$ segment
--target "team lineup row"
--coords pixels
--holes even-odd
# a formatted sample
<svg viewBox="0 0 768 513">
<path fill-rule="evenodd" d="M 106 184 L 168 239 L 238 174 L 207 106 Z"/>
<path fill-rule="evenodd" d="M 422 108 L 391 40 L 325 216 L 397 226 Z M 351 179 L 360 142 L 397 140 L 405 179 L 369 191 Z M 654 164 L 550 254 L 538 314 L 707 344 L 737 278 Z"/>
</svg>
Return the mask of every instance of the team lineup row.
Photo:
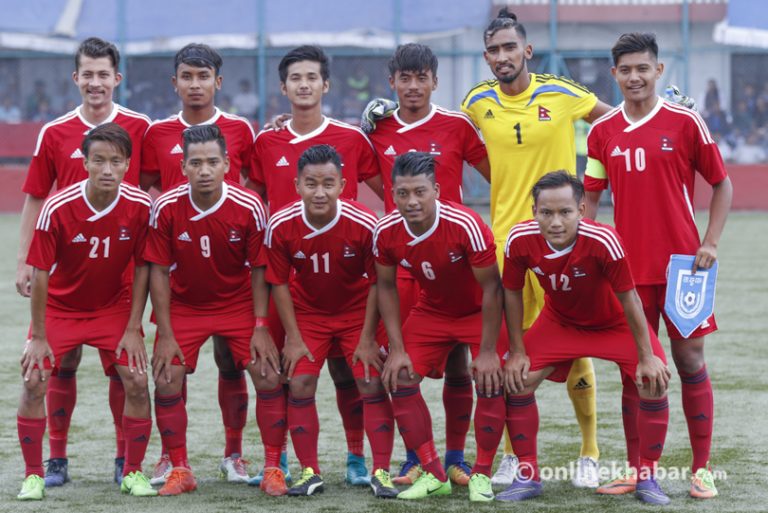
<svg viewBox="0 0 768 513">
<path fill-rule="evenodd" d="M 19 498 L 42 498 L 42 443 L 47 383 L 51 458 L 45 482 L 50 487 L 67 481 L 66 435 L 75 398 L 70 393 L 82 343 L 121 345 L 131 360 L 103 359 L 110 379 L 110 402 L 118 434 L 117 478 L 131 494 L 154 493 L 140 469 L 151 425 L 146 387 L 122 362 L 146 368 L 146 355 L 135 330 L 140 301 L 129 301 L 151 291 L 159 332 L 153 357 L 156 382 L 156 417 L 165 445 L 153 481 L 165 483 L 160 494 L 175 494 L 195 488 L 185 450 L 185 374 L 195 366 L 197 348 L 210 335 L 215 335 L 221 404 L 227 435 L 222 471 L 232 480 L 247 480 L 240 456 L 244 413 L 248 389 L 241 369 L 248 368 L 257 388 L 257 417 L 265 447 L 265 471 L 257 479 L 268 494 L 311 494 L 323 488 L 317 463 L 317 414 L 313 403 L 317 374 L 327 356 L 348 441 L 348 481 L 368 484 L 361 451 L 364 430 L 375 453 L 370 483 L 378 497 L 397 495 L 393 484 L 413 484 L 400 497 L 417 498 L 450 492 L 450 482 L 469 485 L 472 500 L 492 500 L 490 469 L 504 425 L 503 383 L 507 389 L 507 427 L 515 433 L 499 468 L 513 471 L 493 481 L 510 485 L 498 498 L 518 501 L 541 493 L 536 470 L 533 388 L 544 378 L 566 381 L 583 436 L 577 485 L 596 487 L 597 446 L 592 363 L 577 356 L 601 356 L 621 363 L 624 376 L 623 412 L 629 464 L 636 472 L 600 489 L 604 493 L 636 492 L 643 501 L 666 501 L 651 473 L 666 434 L 666 399 L 659 399 L 669 377 L 655 338 L 664 286 L 663 269 L 671 253 L 697 254 L 696 266 L 711 266 L 730 200 L 730 185 L 715 146 L 698 114 L 655 97 L 655 82 L 663 71 L 652 36 L 625 34 L 614 48 L 614 72 L 627 101 L 611 110 L 581 86 L 561 78 L 526 72 L 532 48 L 515 16 L 502 12 L 485 33 L 486 59 L 498 80 L 480 83 L 461 105 L 467 116 L 433 106 L 428 100 L 436 85 L 437 61 L 426 46 L 401 45 L 390 62 L 391 83 L 400 103 L 379 102 L 366 111 L 368 138 L 358 129 L 323 117 L 321 101 L 329 86 L 327 60 L 318 47 L 297 47 L 280 62 L 281 87 L 293 106 L 285 129 L 267 129 L 255 136 L 247 122 L 219 113 L 213 104 L 222 58 L 205 45 L 189 45 L 176 54 L 174 82 L 185 107 L 179 115 L 152 124 L 111 102 L 118 56 L 112 44 L 88 39 L 77 54 L 74 77 L 84 95 L 81 108 L 43 128 L 27 180 L 17 286 L 22 294 L 32 294 L 33 324 L 25 358 L 26 389 L 19 411 L 19 430 L 28 476 Z M 90 309 L 51 294 L 58 280 L 86 280 L 87 272 L 67 271 L 52 242 L 29 244 L 62 216 L 86 216 L 88 231 L 96 220 L 111 219 L 119 198 L 148 207 L 148 198 L 126 184 L 97 199 L 83 180 L 83 165 L 108 170 L 124 162 L 125 182 L 168 191 L 156 201 L 146 251 L 137 251 L 134 290 L 101 297 Z M 544 313 L 521 341 L 514 332 L 531 327 L 542 306 L 540 280 L 554 305 L 554 296 L 602 298 L 614 322 L 624 314 L 615 308 L 636 284 L 651 330 L 630 315 L 608 345 L 555 347 L 548 357 L 526 353 L 528 339 L 547 327 Z M 711 387 L 703 361 L 703 335 L 716 329 L 713 319 L 687 340 L 670 330 L 694 452 L 692 496 L 709 497 L 717 494 L 708 467 L 712 411 Z M 525 260 L 543 250 L 525 242 L 506 245 L 511 226 L 530 217 L 531 187 L 553 168 L 574 171 L 573 119 L 597 120 L 590 135 L 586 195 L 573 180 L 545 185 L 545 190 L 566 191 L 575 204 L 544 209 L 555 230 L 521 225 L 523 235 L 538 235 L 550 248 L 546 263 L 569 262 L 568 273 Z M 61 241 L 81 254 L 70 265 L 113 259 L 119 246 L 140 245 L 141 228 L 125 225 L 114 234 L 67 233 Z M 446 433 L 445 469 L 435 453 L 428 411 L 417 388 L 420 378 L 445 375 Z M 491 183 L 492 230 L 461 204 L 461 162 L 471 162 Z M 705 176 L 715 191 L 710 223 L 702 245 L 688 209 L 695 170 Z M 93 158 L 82 138 L 107 121 L 115 122 L 127 131 L 128 152 L 107 136 L 108 154 Z M 587 271 L 573 263 L 577 240 L 602 240 L 612 264 Z M 614 195 L 616 225 L 624 243 L 608 228 L 572 218 L 594 217 L 599 193 L 610 182 Z M 353 202 L 361 180 L 384 198 L 387 213 L 376 228 L 372 213 Z M 287 426 L 304 472 L 289 490 L 281 469 Z M 463 450 L 473 405 L 471 373 L 479 386 L 475 416 L 478 458 L 473 468 L 464 461 Z M 388 477 L 394 417 L 410 454 L 398 477 Z M 40 333 L 53 340 L 53 332 L 70 334 L 55 348 L 54 374 L 43 383 Z M 83 321 L 98 308 L 100 326 L 113 326 L 116 314 L 132 329 L 109 336 Z M 594 304 L 590 322 L 567 310 L 558 312 L 576 326 L 609 328 Z M 509 335 L 496 344 L 502 305 L 514 311 L 519 298 L 521 317 L 508 324 Z M 595 274 L 612 287 L 579 292 L 581 278 Z M 376 238 L 376 245 L 347 242 L 350 226 Z M 428 257 L 376 249 L 391 236 L 399 250 L 431 251 Z M 194 232 L 224 215 L 227 234 Z M 466 318 L 465 331 L 445 333 L 445 316 Z M 47 303 L 33 292 L 52 265 Z M 636 388 L 633 364 L 659 385 Z M 272 220 L 256 197 L 236 183 L 241 177 L 268 202 Z M 655 219 L 679 219 L 665 234 L 649 229 Z M 637 448 L 641 438 L 660 438 L 651 454 Z M 502 302 L 496 262 L 503 265 L 507 299 Z M 389 355 L 383 363 L 375 340 L 389 339 Z M 353 287 L 341 297 L 324 297 L 341 283 Z M 78 182 L 42 204 L 55 181 L 60 189 Z M 502 368 L 490 347 L 510 356 Z M 219 165 L 231 183 L 211 178 Z M 197 125 L 219 128 L 216 135 L 188 127 Z M 198 282 L 207 272 L 213 283 L 200 290 Z M 578 340 L 572 332 L 553 334 L 555 339 Z M 292 374 L 287 397 L 279 379 Z M 268 296 L 270 282 L 273 312 L 262 311 Z M 376 336 L 377 311 L 387 329 Z M 475 288 L 455 296 L 456 283 Z M 236 217 L 244 207 L 253 227 Z M 195 193 L 195 173 L 206 174 Z M 174 231 L 180 222 L 194 222 L 184 231 Z M 269 432 L 268 417 L 283 428 Z M 265 232 L 265 253 L 255 233 Z M 223 250 L 230 264 L 214 262 Z M 105 188 L 113 178 L 93 178 Z M 186 281 L 180 269 L 196 269 Z M 475 357 L 468 368 L 466 345 Z M 526 243 L 519 256 L 508 252 Z M 191 252 L 185 266 L 178 255 Z M 519 285 L 520 298 L 508 296 Z"/>
</svg>

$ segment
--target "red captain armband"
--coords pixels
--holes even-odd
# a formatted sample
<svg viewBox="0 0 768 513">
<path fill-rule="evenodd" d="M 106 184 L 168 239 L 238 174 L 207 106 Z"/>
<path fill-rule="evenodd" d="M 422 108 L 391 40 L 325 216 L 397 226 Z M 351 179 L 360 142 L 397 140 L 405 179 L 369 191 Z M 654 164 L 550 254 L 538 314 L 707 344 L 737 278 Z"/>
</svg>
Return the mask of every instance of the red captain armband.
<svg viewBox="0 0 768 513">
<path fill-rule="evenodd" d="M 268 327 L 268 318 L 266 317 L 256 317 L 255 320 L 254 328 Z"/>
</svg>

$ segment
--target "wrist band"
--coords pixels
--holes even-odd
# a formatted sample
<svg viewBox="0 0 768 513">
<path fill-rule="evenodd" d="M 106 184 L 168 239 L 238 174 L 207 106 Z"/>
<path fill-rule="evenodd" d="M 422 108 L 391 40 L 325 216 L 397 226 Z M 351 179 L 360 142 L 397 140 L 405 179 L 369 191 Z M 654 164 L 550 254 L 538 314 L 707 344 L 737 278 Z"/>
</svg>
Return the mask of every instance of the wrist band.
<svg viewBox="0 0 768 513">
<path fill-rule="evenodd" d="M 254 328 L 268 327 L 268 318 L 266 317 L 256 317 L 255 320 Z"/>
</svg>

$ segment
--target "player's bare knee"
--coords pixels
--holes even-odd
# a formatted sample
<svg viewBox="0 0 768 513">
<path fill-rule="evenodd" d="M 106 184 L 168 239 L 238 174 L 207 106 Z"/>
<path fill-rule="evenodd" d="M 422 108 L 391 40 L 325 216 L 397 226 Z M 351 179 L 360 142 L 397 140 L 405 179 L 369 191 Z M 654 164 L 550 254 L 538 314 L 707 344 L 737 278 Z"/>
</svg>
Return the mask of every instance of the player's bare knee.
<svg viewBox="0 0 768 513">
<path fill-rule="evenodd" d="M 261 363 L 258 359 L 256 362 L 248 365 L 247 370 L 251 376 L 255 389 L 259 391 L 273 390 L 281 384 L 281 375 L 277 374 L 269 365 L 264 376 L 261 373 Z"/>
<path fill-rule="evenodd" d="M 296 398 L 307 398 L 314 397 L 316 392 L 318 377 L 313 375 L 294 375 L 289 384 L 289 387 L 291 395 Z"/>
<path fill-rule="evenodd" d="M 168 395 L 175 395 L 181 393 L 184 380 L 184 375 L 180 373 L 174 372 L 170 382 L 166 380 L 165 374 L 163 372 L 155 382 L 155 389 L 157 394 L 165 396 Z"/>
<path fill-rule="evenodd" d="M 30 405 L 39 405 L 43 403 L 45 399 L 47 388 L 47 381 L 40 380 L 38 372 L 33 372 L 33 376 L 28 381 L 24 381 L 21 398 L 22 403 Z"/>
<path fill-rule="evenodd" d="M 356 383 L 358 390 L 360 394 L 369 395 L 374 395 L 384 393 L 384 388 L 380 378 L 378 377 L 371 377 L 370 381 L 366 382 L 365 378 L 357 378 Z"/>
<path fill-rule="evenodd" d="M 354 381 L 354 377 L 351 369 L 344 358 L 329 358 L 327 360 L 328 372 L 336 385 L 350 383 Z"/>
<path fill-rule="evenodd" d="M 686 374 L 692 374 L 697 372 L 705 365 L 703 339 L 682 340 L 674 340 L 671 345 L 672 349 L 672 355 L 677 371 Z"/>
<path fill-rule="evenodd" d="M 406 369 L 400 369 L 398 376 L 398 384 L 402 386 L 411 386 L 419 384 L 423 379 L 419 374 L 414 373 L 413 378 L 409 375 Z"/>
<path fill-rule="evenodd" d="M 132 401 L 139 401 L 139 402 L 148 400 L 148 379 L 146 374 L 140 374 L 137 372 L 130 373 L 120 375 L 125 390 L 126 398 Z"/>
</svg>

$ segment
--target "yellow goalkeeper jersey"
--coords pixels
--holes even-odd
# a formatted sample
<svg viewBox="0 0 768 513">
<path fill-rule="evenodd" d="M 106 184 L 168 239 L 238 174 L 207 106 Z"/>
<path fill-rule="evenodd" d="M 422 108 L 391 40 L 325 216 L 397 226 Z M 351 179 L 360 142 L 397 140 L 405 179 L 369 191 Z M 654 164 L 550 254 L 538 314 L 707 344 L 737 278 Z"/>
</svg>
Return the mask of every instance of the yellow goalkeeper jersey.
<svg viewBox="0 0 768 513">
<path fill-rule="evenodd" d="M 490 80 L 479 83 L 468 93 L 462 103 L 462 111 L 469 115 L 481 132 L 486 143 L 491 169 L 491 215 L 493 230 L 497 242 L 505 241 L 508 231 L 517 223 L 532 217 L 530 191 L 537 180 L 547 172 L 562 169 L 576 173 L 576 156 L 574 122 L 590 113 L 597 103 L 597 97 L 583 86 L 569 79 L 552 75 L 530 73 L 531 81 L 529 87 L 519 95 L 510 96 L 503 93 L 497 80 Z"/>
</svg>

